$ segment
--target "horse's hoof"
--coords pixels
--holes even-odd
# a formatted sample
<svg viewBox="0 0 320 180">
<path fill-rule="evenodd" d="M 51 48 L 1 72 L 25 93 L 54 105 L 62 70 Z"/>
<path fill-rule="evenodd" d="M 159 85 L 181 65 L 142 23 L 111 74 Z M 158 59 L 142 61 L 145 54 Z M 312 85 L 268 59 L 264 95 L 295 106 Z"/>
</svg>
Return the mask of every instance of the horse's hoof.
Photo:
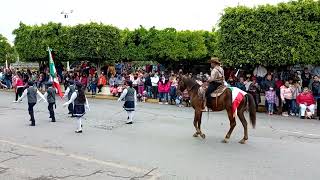
<svg viewBox="0 0 320 180">
<path fill-rule="evenodd" d="M 243 139 L 238 142 L 241 144 L 245 144 L 246 142 L 247 141 Z"/>
<path fill-rule="evenodd" d="M 202 134 L 200 135 L 202 139 L 205 139 L 206 137 L 206 135 L 204 134 Z"/>
<path fill-rule="evenodd" d="M 220 142 L 224 143 L 228 143 L 228 141 L 229 140 L 225 139 Z"/>
<path fill-rule="evenodd" d="M 193 137 L 198 137 L 198 135 L 199 134 L 195 133 L 194 132 Z"/>
</svg>

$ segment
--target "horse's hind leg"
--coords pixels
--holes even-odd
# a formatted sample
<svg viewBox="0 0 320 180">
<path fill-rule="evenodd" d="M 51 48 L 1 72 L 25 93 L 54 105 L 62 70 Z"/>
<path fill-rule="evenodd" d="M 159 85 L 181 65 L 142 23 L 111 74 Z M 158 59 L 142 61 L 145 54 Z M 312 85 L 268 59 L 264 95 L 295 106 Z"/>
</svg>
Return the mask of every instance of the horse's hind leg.
<svg viewBox="0 0 320 180">
<path fill-rule="evenodd" d="M 227 134 L 226 135 L 224 140 L 221 141 L 224 143 L 228 143 L 228 139 L 229 140 L 234 129 L 236 125 L 236 121 L 234 116 L 233 118 L 233 115 L 231 111 L 226 111 L 228 112 L 228 116 L 230 123 L 230 128 Z"/>
<path fill-rule="evenodd" d="M 248 133 L 247 122 L 244 115 L 244 111 L 240 110 L 242 111 L 238 111 L 238 113 L 237 113 L 240 120 L 243 126 L 244 130 L 244 135 L 243 139 L 240 140 L 239 143 L 244 144 L 245 144 L 246 140 L 248 140 Z"/>
</svg>

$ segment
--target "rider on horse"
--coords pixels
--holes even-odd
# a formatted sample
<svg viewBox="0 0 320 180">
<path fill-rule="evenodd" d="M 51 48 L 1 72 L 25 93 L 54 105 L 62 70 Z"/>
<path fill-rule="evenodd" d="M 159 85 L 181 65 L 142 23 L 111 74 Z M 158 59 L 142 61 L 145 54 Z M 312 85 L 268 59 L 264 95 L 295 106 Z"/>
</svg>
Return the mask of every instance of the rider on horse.
<svg viewBox="0 0 320 180">
<path fill-rule="evenodd" d="M 207 106 L 211 104 L 212 96 L 211 98 L 211 93 L 212 93 L 220 86 L 224 84 L 225 77 L 224 76 L 224 71 L 222 67 L 220 66 L 221 64 L 218 58 L 212 58 L 208 61 L 211 63 L 212 70 L 211 68 L 211 75 L 209 79 L 208 80 L 209 84 L 208 88 L 206 92 L 206 104 Z"/>
</svg>

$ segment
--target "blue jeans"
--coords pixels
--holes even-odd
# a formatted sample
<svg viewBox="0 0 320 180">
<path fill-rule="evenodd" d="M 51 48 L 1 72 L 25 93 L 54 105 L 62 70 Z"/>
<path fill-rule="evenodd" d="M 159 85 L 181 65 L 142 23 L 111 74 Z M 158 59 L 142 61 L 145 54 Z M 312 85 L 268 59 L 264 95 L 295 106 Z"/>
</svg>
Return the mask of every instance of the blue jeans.
<svg viewBox="0 0 320 180">
<path fill-rule="evenodd" d="M 10 90 L 12 86 L 12 85 L 11 81 L 8 79 L 4 79 L 5 84 Z"/>
<path fill-rule="evenodd" d="M 293 99 L 291 102 L 291 113 L 298 114 L 299 114 L 298 110 L 298 106 L 296 102 L 296 99 Z"/>
<path fill-rule="evenodd" d="M 152 87 L 153 86 L 146 86 L 146 90 L 148 98 L 151 98 L 152 96 L 152 89 L 151 91 Z"/>
<path fill-rule="evenodd" d="M 97 91 L 97 84 L 91 84 L 90 86 L 90 90 L 91 90 L 93 95 L 95 95 Z"/>
<path fill-rule="evenodd" d="M 269 113 L 273 113 L 274 111 L 274 103 L 268 103 L 268 111 Z"/>
<path fill-rule="evenodd" d="M 167 100 L 165 101 L 168 102 L 168 93 L 160 92 L 159 95 L 159 102 L 162 102 L 163 99 Z"/>
</svg>

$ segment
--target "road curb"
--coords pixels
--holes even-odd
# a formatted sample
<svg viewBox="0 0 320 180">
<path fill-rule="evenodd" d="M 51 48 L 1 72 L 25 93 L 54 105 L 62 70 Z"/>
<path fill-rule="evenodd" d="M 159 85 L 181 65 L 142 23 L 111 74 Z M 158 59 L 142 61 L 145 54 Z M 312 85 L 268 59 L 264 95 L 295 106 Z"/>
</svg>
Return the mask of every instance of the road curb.
<svg viewBox="0 0 320 180">
<path fill-rule="evenodd" d="M 112 100 L 116 100 L 119 98 L 114 96 L 108 95 L 102 95 L 98 94 L 94 96 L 93 97 L 91 93 L 86 93 L 87 98 L 96 99 L 101 99 Z M 148 99 L 147 98 L 146 103 L 150 103 L 155 104 L 159 102 L 157 99 Z M 0 92 L 13 92 L 11 93 L 15 92 L 14 89 L 0 89 Z"/>
</svg>

